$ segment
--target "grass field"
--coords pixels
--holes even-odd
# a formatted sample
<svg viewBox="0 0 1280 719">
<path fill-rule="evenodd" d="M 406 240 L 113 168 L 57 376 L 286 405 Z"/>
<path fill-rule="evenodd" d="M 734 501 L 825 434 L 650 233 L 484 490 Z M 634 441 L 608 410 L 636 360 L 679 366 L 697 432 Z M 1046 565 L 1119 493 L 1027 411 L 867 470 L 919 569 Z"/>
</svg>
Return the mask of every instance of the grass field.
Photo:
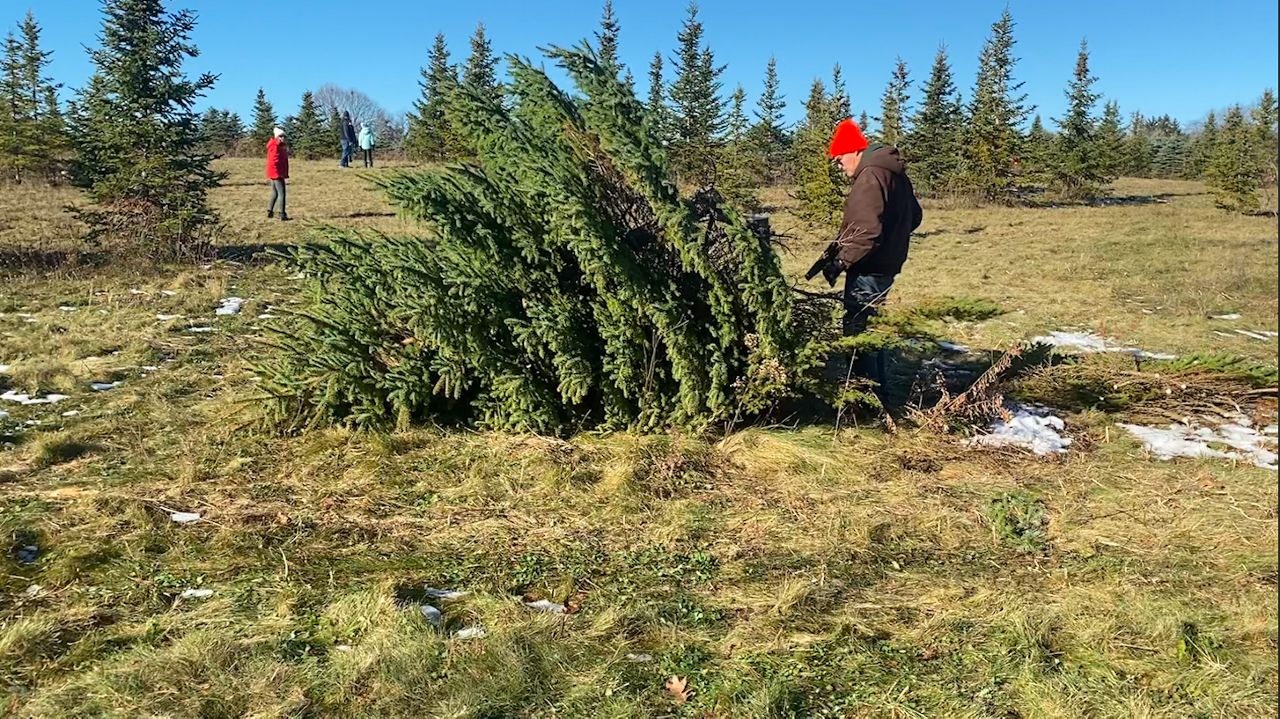
<svg viewBox="0 0 1280 719">
<path fill-rule="evenodd" d="M 74 191 L 7 187 L 0 200 L 0 389 L 69 395 L 57 404 L 1 403 L 0 528 L 8 542 L 0 598 L 0 713 L 25 717 L 551 717 L 1260 717 L 1277 715 L 1277 474 L 1220 459 L 1158 461 L 1115 426 L 1125 408 L 1061 407 L 1074 444 L 1061 456 L 966 446 L 958 435 L 867 427 L 752 428 L 725 437 L 588 435 L 567 440 L 425 428 L 386 436 L 332 429 L 284 439 L 253 430 L 254 375 L 263 327 L 298 299 L 305 281 L 251 251 L 301 240 L 318 223 L 408 231 L 359 175 L 324 163 L 295 163 L 289 223 L 267 222 L 259 161 L 226 161 L 231 180 L 213 196 L 226 221 L 218 260 L 200 267 L 75 263 Z M 986 351 L 1054 330 L 1089 330 L 1156 353 L 1223 353 L 1275 366 L 1276 344 L 1234 332 L 1277 330 L 1277 241 L 1275 219 L 1222 214 L 1197 183 L 1134 180 L 1117 183 L 1118 204 L 1092 207 L 978 208 L 931 206 L 890 304 L 900 308 L 957 297 L 995 300 L 1003 313 L 982 322 L 935 322 L 938 335 Z M 775 230 L 792 235 L 786 267 L 798 275 L 826 240 L 791 217 L 785 192 L 767 191 Z M 1080 365 L 1130 373 L 1125 381 L 1167 381 L 1171 414 L 1191 379 L 1112 356 Z M 1274 392 L 1248 394 L 1259 420 L 1274 423 Z M 219 299 L 246 298 L 239 315 L 215 316 Z M 567 613 L 539 612 L 521 600 L 565 604 Z M 426 587 L 466 592 L 445 600 L 426 595 Z M 429 603 L 442 611 L 438 629 L 420 608 Z M 173 511 L 200 513 L 192 524 L 171 521 Z"/>
</svg>

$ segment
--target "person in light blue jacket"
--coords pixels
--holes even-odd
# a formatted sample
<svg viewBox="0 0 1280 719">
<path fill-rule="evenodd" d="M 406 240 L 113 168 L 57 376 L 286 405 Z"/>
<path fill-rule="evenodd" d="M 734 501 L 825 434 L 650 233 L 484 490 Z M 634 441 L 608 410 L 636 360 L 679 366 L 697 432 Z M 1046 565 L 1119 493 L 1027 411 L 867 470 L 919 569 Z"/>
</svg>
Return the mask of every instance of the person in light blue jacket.
<svg viewBox="0 0 1280 719">
<path fill-rule="evenodd" d="M 367 123 L 362 123 L 358 139 L 359 145 L 363 152 L 364 165 L 367 169 L 373 167 L 373 149 L 375 145 L 375 138 L 372 130 Z"/>
</svg>

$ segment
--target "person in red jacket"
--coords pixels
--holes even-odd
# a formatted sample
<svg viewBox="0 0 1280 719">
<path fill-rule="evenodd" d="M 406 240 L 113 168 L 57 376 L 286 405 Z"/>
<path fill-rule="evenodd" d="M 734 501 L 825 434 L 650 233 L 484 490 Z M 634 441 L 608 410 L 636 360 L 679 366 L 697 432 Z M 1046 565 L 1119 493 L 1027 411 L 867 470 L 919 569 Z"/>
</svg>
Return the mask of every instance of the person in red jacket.
<svg viewBox="0 0 1280 719">
<path fill-rule="evenodd" d="M 276 126 L 273 133 L 273 137 L 267 144 L 266 176 L 271 182 L 272 192 L 267 215 L 268 219 L 274 217 L 275 206 L 278 198 L 280 205 L 280 220 L 289 221 L 286 208 L 286 182 L 288 178 L 288 150 L 284 130 Z"/>
</svg>

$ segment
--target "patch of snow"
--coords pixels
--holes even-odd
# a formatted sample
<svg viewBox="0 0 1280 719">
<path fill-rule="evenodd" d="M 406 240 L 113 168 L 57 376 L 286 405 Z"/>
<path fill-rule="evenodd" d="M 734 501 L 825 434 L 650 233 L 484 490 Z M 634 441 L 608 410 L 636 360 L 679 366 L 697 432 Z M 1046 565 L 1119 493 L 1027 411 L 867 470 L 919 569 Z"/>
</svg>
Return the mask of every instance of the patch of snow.
<svg viewBox="0 0 1280 719">
<path fill-rule="evenodd" d="M 174 296 L 178 293 L 177 292 L 170 290 L 162 290 L 161 293 L 162 294 L 166 296 L 170 296 L 170 297 Z"/>
<path fill-rule="evenodd" d="M 170 513 L 170 517 L 173 522 L 180 524 L 188 524 L 200 520 L 201 516 L 199 513 L 174 511 Z"/>
<path fill-rule="evenodd" d="M 33 397 L 27 394 L 18 393 L 12 389 L 0 395 L 0 400 L 15 402 L 25 405 L 52 404 L 69 398 L 67 395 L 57 394 L 49 394 L 43 397 Z"/>
<path fill-rule="evenodd" d="M 1275 449 L 1274 433 L 1269 426 L 1260 432 L 1249 426 L 1246 419 L 1240 418 L 1235 422 L 1229 422 L 1215 427 L 1195 426 L 1187 424 L 1171 424 L 1166 428 L 1129 424 L 1119 425 L 1142 443 L 1145 449 L 1158 459 L 1168 460 L 1180 457 L 1224 459 L 1246 461 L 1265 469 L 1278 470 L 1278 458 Z"/>
<path fill-rule="evenodd" d="M 1251 331 L 1247 330 L 1237 329 L 1233 332 L 1247 337 L 1263 341 L 1267 341 L 1269 337 L 1267 333 Z"/>
<path fill-rule="evenodd" d="M 37 323 L 40 321 L 34 317 L 30 317 L 26 319 L 25 318 L 24 322 L 29 323 Z"/>
<path fill-rule="evenodd" d="M 257 319 L 274 319 L 279 316 L 273 314 L 267 313 L 262 314 L 258 315 Z"/>
<path fill-rule="evenodd" d="M 4 410 L 0 410 L 0 420 L 5 419 L 9 417 L 9 413 L 8 412 Z"/>
<path fill-rule="evenodd" d="M 428 596 L 436 599 L 449 600 L 454 600 L 465 596 L 469 593 L 466 591 L 461 591 L 449 590 L 427 587 L 423 592 Z"/>
<path fill-rule="evenodd" d="M 28 597 L 33 597 L 39 595 L 43 591 L 43 587 L 38 584 L 32 584 L 24 591 L 24 595 Z"/>
<path fill-rule="evenodd" d="M 132 295 L 140 295 L 145 293 L 141 290 L 135 288 L 131 288 L 127 291 Z"/>
<path fill-rule="evenodd" d="M 947 351 L 957 353 L 967 353 L 971 352 L 971 348 L 965 345 L 946 341 L 937 341 L 938 346 Z"/>
<path fill-rule="evenodd" d="M 523 602 L 524 606 L 537 611 L 562 614 L 566 613 L 566 606 L 547 600 L 538 600 L 533 602 Z"/>
<path fill-rule="evenodd" d="M 298 280 L 305 279 L 306 275 L 302 272 L 297 272 L 297 273 L 287 278 L 291 280 Z"/>
<path fill-rule="evenodd" d="M 1028 449 L 1040 456 L 1066 452 L 1072 440 L 1061 433 L 1066 429 L 1064 421 L 1043 408 L 1011 404 L 1006 407 L 1009 414 L 1008 418 L 1000 418 L 992 422 L 988 429 L 988 434 L 975 437 L 966 442 L 971 445 L 998 447 L 1020 447 Z"/>
<path fill-rule="evenodd" d="M 94 382 L 89 385 L 93 391 L 106 391 L 120 387 L 124 383 L 121 381 L 109 382 L 111 383 L 99 382 Z"/>
<path fill-rule="evenodd" d="M 478 625 L 469 627 L 461 629 L 453 634 L 453 638 L 461 640 L 479 639 L 487 636 L 487 631 L 483 626 Z"/>
<path fill-rule="evenodd" d="M 159 366 L 150 365 L 140 366 L 141 370 L 149 372 L 159 371 Z"/>
<path fill-rule="evenodd" d="M 5 364 L 0 364 L 0 373 L 8 373 L 11 369 L 11 365 Z"/>
<path fill-rule="evenodd" d="M 1216 315 L 1212 315 L 1210 319 L 1233 321 L 1241 319 L 1242 315 L 1238 313 L 1226 313 L 1228 314 Z"/>
<path fill-rule="evenodd" d="M 160 321 L 169 321 L 183 317 L 179 314 L 160 314 L 156 314 L 156 319 Z"/>
<path fill-rule="evenodd" d="M 61 311 L 68 312 L 73 312 L 78 311 L 79 308 L 74 306 L 68 306 L 64 305 L 57 308 Z"/>
<path fill-rule="evenodd" d="M 61 414 L 62 417 L 73 417 L 78 416 L 82 413 L 78 410 L 69 410 Z"/>
<path fill-rule="evenodd" d="M 214 592 L 210 589 L 199 589 L 191 588 L 183 591 L 179 596 L 182 599 L 205 599 L 211 597 Z"/>
<path fill-rule="evenodd" d="M 1218 336 L 1229 338 L 1233 338 L 1234 335 L 1226 332 L 1215 330 L 1213 333 Z"/>
<path fill-rule="evenodd" d="M 188 332 L 199 333 L 209 333 L 213 332 L 214 327 L 208 326 L 197 326 L 195 327 L 189 327 L 185 330 Z"/>
<path fill-rule="evenodd" d="M 1136 348 L 1119 346 L 1100 336 L 1089 332 L 1072 332 L 1052 331 L 1048 336 L 1039 336 L 1032 338 L 1031 342 L 1081 351 L 1087 353 L 1114 352 L 1125 353 L 1142 359 L 1155 360 L 1169 360 L 1176 359 L 1177 355 L 1162 353 L 1154 353 Z"/>
<path fill-rule="evenodd" d="M 239 313 L 245 300 L 239 297 L 229 297 L 221 300 L 219 307 L 215 310 L 215 314 L 221 316 L 234 315 Z"/>
<path fill-rule="evenodd" d="M 647 663 L 653 661 L 653 656 L 646 653 L 629 653 L 626 657 L 628 661 L 635 663 Z"/>
</svg>

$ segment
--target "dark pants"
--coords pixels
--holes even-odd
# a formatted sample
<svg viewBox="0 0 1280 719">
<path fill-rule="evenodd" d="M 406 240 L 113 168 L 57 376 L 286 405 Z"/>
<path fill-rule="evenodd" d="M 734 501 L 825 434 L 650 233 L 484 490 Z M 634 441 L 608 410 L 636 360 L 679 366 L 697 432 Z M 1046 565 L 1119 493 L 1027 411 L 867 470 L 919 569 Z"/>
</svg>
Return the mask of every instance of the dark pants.
<svg viewBox="0 0 1280 719">
<path fill-rule="evenodd" d="M 287 217 L 286 204 L 286 195 L 287 189 L 285 180 L 280 179 L 278 180 L 271 180 L 272 193 L 268 209 L 269 216 L 274 210 L 278 199 L 279 202 L 281 217 Z"/>
<path fill-rule="evenodd" d="M 367 168 L 373 167 L 373 149 L 367 149 L 363 150 L 364 166 Z"/>
<path fill-rule="evenodd" d="M 870 318 L 877 314 L 879 306 L 883 304 L 895 279 L 894 275 L 867 275 L 847 273 L 844 292 L 845 315 L 843 323 L 844 336 L 856 336 L 866 331 Z M 883 387 L 887 380 L 887 358 L 884 350 L 862 350 L 857 353 L 853 361 L 853 373 L 876 382 L 879 387 Z"/>
<path fill-rule="evenodd" d="M 348 167 L 353 154 L 353 146 L 349 144 L 343 143 L 341 146 L 341 150 L 340 167 Z"/>
</svg>

